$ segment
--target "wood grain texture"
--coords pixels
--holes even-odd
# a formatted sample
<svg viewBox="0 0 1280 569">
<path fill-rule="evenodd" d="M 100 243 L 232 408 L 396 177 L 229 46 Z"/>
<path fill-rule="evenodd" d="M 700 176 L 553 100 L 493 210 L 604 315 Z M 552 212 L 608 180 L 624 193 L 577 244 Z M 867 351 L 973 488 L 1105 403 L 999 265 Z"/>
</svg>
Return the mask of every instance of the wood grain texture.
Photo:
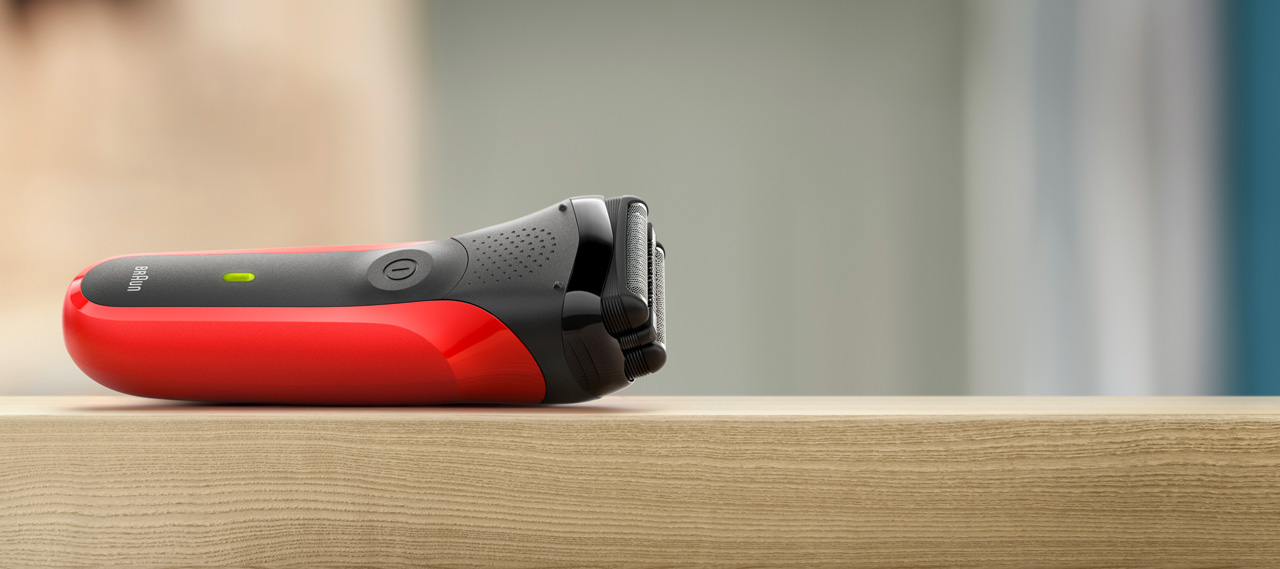
<svg viewBox="0 0 1280 569">
<path fill-rule="evenodd" d="M 1280 566 L 1280 400 L 1268 398 L 692 398 L 612 397 L 592 404 L 554 408 L 299 408 L 191 405 L 102 396 L 98 398 L 0 398 L 0 567 L 128 566 L 133 567 L 515 567 L 1257 567 Z"/>
</svg>

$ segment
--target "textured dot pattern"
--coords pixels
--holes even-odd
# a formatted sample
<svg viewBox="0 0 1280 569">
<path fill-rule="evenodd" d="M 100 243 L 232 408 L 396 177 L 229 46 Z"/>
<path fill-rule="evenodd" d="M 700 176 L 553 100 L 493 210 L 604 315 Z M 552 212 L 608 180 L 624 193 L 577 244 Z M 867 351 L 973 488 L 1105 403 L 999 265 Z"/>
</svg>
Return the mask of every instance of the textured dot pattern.
<svg viewBox="0 0 1280 569">
<path fill-rule="evenodd" d="M 530 278 L 546 265 L 557 250 L 557 240 L 546 228 L 532 227 L 523 227 L 504 231 L 469 237 L 465 244 L 471 256 L 471 267 L 465 285 L 497 284 Z"/>
</svg>

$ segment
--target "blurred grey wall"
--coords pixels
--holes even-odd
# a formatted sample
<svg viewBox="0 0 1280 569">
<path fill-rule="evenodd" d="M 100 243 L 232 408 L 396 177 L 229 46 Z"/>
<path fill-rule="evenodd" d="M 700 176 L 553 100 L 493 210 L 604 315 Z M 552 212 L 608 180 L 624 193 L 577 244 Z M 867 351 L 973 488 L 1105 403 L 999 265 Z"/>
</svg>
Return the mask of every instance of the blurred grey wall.
<svg viewBox="0 0 1280 569">
<path fill-rule="evenodd" d="M 962 136 L 964 4 L 920 1 L 770 2 L 719 0 L 638 2 L 446 0 L 428 5 L 430 218 L 437 236 L 456 234 L 521 215 L 574 194 L 635 194 L 648 199 L 657 233 L 668 249 L 670 363 L 627 391 L 633 394 L 947 394 L 966 392 L 964 220 Z"/>
</svg>

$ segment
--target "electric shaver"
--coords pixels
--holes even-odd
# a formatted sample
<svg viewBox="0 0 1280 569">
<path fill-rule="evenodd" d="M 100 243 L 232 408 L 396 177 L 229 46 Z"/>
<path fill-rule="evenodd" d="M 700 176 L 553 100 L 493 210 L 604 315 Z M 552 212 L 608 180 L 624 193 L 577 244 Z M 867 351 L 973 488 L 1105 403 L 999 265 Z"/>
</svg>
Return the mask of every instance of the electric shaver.
<svg viewBox="0 0 1280 569">
<path fill-rule="evenodd" d="M 459 403 L 567 403 L 594 399 L 627 386 L 633 379 L 659 370 L 666 361 L 664 249 L 655 236 L 644 200 L 631 196 L 608 198 L 594 196 L 569 199 L 516 220 L 440 241 L 384 245 L 166 253 L 115 257 L 95 263 L 73 279 L 63 304 L 64 341 L 73 360 L 89 377 L 116 391 L 153 398 L 219 402 L 336 405 L 406 405 Z"/>
</svg>

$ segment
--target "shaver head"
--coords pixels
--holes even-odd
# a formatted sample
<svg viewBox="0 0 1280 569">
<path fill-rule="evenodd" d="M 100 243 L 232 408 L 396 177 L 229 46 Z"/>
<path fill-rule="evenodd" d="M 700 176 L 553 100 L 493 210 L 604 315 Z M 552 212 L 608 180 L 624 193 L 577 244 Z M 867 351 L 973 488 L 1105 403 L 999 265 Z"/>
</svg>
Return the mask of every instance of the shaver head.
<svg viewBox="0 0 1280 569">
<path fill-rule="evenodd" d="M 497 316 L 525 343 L 541 369 L 547 385 L 544 403 L 572 402 L 600 397 L 629 385 L 636 378 L 658 371 L 666 363 L 665 301 L 665 252 L 650 222 L 647 203 L 634 196 L 613 197 L 587 196 L 568 200 L 515 220 L 454 238 L 467 249 L 469 260 L 467 272 L 447 297 L 477 304 Z"/>
<path fill-rule="evenodd" d="M 593 391 L 612 391 L 639 377 L 658 371 L 666 361 L 665 301 L 665 248 L 657 241 L 646 203 L 632 195 L 606 199 L 578 198 L 572 200 L 579 222 L 579 257 L 566 294 L 564 323 L 566 356 L 576 377 Z M 609 222 L 606 233 L 604 225 L 586 218 L 603 219 L 598 209 L 602 203 Z M 602 262 L 606 244 L 609 248 L 608 262 Z M 614 347 L 615 342 L 622 358 L 620 363 Z"/>
</svg>

